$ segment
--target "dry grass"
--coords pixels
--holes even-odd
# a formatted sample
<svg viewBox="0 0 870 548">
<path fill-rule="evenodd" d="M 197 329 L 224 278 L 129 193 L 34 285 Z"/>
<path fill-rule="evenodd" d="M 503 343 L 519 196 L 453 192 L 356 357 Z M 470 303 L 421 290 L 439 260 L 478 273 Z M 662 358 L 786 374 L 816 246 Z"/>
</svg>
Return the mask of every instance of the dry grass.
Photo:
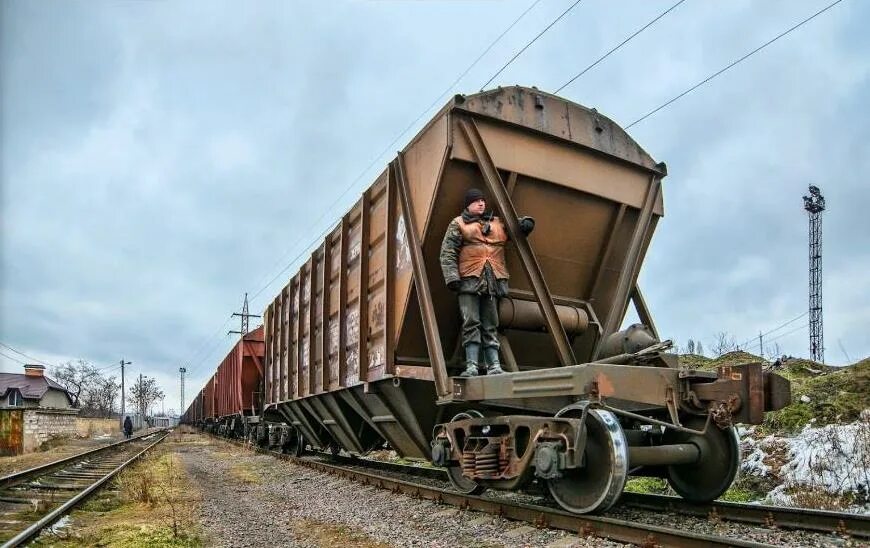
<svg viewBox="0 0 870 548">
<path fill-rule="evenodd" d="M 260 475 L 254 470 L 250 464 L 244 463 L 236 463 L 231 466 L 229 472 L 231 476 L 241 483 L 246 484 L 259 484 L 261 481 Z"/>
<path fill-rule="evenodd" d="M 190 481 L 173 450 L 177 443 L 178 434 L 174 434 L 145 458 L 119 475 L 111 488 L 104 491 L 72 513 L 69 526 L 40 537 L 33 545 L 67 548 L 75 546 L 164 547 L 197 547 L 202 545 L 196 517 L 198 502 L 198 492 Z"/>
<path fill-rule="evenodd" d="M 374 540 L 361 530 L 345 526 L 305 519 L 297 519 L 289 523 L 295 537 L 307 545 L 314 545 L 320 547 L 327 548 L 338 546 L 345 548 L 387 548 L 391 545 Z"/>
</svg>

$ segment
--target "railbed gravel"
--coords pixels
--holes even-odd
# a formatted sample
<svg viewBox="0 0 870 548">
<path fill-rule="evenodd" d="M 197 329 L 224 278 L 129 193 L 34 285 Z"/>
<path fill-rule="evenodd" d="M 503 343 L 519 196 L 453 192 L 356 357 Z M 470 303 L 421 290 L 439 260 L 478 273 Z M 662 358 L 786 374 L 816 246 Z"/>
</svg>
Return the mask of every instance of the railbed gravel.
<svg viewBox="0 0 870 548">
<path fill-rule="evenodd" d="M 338 541 L 355 546 L 476 546 L 480 547 L 515 546 L 559 548 L 590 546 L 613 547 L 626 545 L 594 537 L 583 538 L 565 531 L 534 528 L 524 524 L 473 511 L 465 511 L 373 487 L 260 454 L 212 438 L 208 444 L 198 443 L 179 449 L 181 459 L 201 491 L 200 518 L 209 546 L 327 546 L 337 541 L 323 536 L 320 528 L 340 530 L 343 536 Z M 694 532 L 727 536 L 749 541 L 785 546 L 830 547 L 868 546 L 850 539 L 807 532 L 772 529 L 730 522 L 714 522 L 673 513 L 658 513 L 622 507 L 611 511 L 608 516 L 675 528 L 691 528 Z M 520 493 L 497 493 L 488 490 L 487 496 L 538 504 L 543 503 L 542 497 Z M 232 472 L 241 468 L 255 477 L 244 481 Z M 414 478 L 418 483 L 435 483 Z"/>
</svg>

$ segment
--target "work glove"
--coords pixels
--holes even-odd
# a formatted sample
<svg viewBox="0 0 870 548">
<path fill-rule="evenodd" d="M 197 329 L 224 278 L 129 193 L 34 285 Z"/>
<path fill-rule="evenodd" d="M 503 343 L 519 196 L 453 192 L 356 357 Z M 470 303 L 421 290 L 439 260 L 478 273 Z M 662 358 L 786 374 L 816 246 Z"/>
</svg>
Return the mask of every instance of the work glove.
<svg viewBox="0 0 870 548">
<path fill-rule="evenodd" d="M 535 226 L 535 221 L 533 217 L 527 216 L 523 216 L 518 219 L 519 223 L 519 227 L 522 233 L 527 236 L 533 231 Z"/>
<path fill-rule="evenodd" d="M 460 281 L 456 280 L 447 283 L 447 286 L 449 290 L 454 292 L 458 292 L 460 288 Z"/>
</svg>

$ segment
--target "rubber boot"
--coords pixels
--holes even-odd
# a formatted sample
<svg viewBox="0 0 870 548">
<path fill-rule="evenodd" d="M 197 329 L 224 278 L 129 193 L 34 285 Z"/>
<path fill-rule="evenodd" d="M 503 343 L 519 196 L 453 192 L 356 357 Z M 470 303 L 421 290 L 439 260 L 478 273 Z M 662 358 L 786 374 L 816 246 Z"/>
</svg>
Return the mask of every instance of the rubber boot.
<svg viewBox="0 0 870 548">
<path fill-rule="evenodd" d="M 473 377 L 478 375 L 478 367 L 480 344 L 478 343 L 469 343 L 465 345 L 466 363 L 466 367 L 460 376 L 463 377 Z"/>
<path fill-rule="evenodd" d="M 504 371 L 501 367 L 499 359 L 499 349 L 496 347 L 487 347 L 484 352 L 487 364 L 487 375 L 495 375 L 504 373 Z"/>
</svg>

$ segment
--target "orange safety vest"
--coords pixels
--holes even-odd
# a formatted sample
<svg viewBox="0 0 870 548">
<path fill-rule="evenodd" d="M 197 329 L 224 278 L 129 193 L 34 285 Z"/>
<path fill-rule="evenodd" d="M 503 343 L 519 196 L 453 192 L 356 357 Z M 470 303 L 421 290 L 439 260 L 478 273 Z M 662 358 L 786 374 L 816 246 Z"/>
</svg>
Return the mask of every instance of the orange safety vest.
<svg viewBox="0 0 870 548">
<path fill-rule="evenodd" d="M 506 266 L 504 246 L 508 239 L 506 231 L 499 217 L 494 217 L 489 221 L 490 227 L 490 233 L 484 237 L 482 230 L 484 224 L 476 220 L 466 224 L 461 215 L 455 219 L 462 233 L 463 243 L 459 256 L 459 271 L 460 277 L 481 276 L 486 263 L 489 262 L 497 279 L 508 279 L 509 277 Z"/>
</svg>

